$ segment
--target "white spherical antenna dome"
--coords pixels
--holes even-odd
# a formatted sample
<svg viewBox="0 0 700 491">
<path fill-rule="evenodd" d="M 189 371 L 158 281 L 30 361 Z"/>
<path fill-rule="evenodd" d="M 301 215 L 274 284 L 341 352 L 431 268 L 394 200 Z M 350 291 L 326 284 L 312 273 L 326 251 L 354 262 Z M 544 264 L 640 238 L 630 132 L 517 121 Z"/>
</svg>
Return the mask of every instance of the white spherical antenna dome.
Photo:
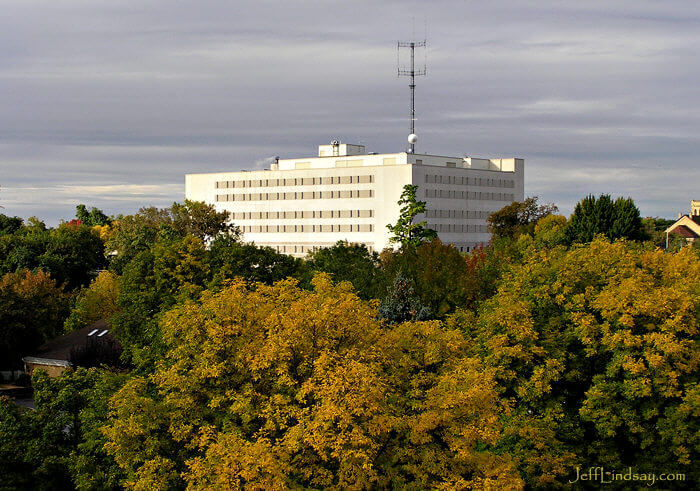
<svg viewBox="0 0 700 491">
<path fill-rule="evenodd" d="M 415 144 L 418 140 L 418 136 L 415 134 L 413 133 L 409 135 L 407 139 L 410 144 Z"/>
</svg>

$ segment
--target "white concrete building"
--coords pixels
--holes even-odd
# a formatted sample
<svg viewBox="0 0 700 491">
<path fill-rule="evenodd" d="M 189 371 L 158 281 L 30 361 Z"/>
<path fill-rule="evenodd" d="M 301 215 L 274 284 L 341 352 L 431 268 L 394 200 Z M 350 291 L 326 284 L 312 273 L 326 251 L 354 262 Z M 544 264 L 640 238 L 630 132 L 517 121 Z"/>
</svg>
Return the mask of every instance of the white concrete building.
<svg viewBox="0 0 700 491">
<path fill-rule="evenodd" d="M 466 252 L 489 241 L 486 219 L 489 214 L 512 202 L 524 200 L 524 160 L 515 158 L 480 159 L 405 153 L 383 154 L 366 153 L 364 146 L 334 142 L 329 145 L 319 145 L 318 157 L 279 159 L 269 170 L 187 174 L 185 178 L 186 199 L 212 203 L 217 209 L 229 212 L 232 221 L 242 229 L 246 241 L 275 248 L 281 252 L 301 256 L 314 248 L 331 246 L 339 240 L 365 244 L 372 250 L 380 251 L 389 246 L 390 233 L 386 225 L 397 221 L 400 208 L 397 204 L 405 184 L 419 185 L 418 198 L 427 203 L 425 216 L 418 219 L 428 221 L 428 227 L 437 231 L 440 239 Z"/>
</svg>

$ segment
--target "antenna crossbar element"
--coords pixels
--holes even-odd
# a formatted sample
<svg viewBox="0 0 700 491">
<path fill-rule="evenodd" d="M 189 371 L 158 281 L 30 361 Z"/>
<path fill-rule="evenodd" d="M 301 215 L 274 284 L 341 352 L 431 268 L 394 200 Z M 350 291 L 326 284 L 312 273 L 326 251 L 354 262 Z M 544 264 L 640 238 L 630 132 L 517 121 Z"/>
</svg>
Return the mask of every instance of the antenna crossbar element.
<svg viewBox="0 0 700 491">
<path fill-rule="evenodd" d="M 407 42 L 399 41 L 398 44 L 399 47 L 412 47 L 410 46 L 417 47 L 426 47 L 426 40 L 422 40 L 424 41 L 417 41 Z"/>
<path fill-rule="evenodd" d="M 425 62 L 422 68 L 416 69 L 415 64 L 415 48 L 427 48 L 427 40 L 422 41 L 399 41 L 397 44 L 397 73 L 399 77 L 404 76 L 410 77 L 409 90 L 410 88 L 410 134 L 413 138 L 415 134 L 415 76 L 424 76 L 427 72 Z M 401 48 L 408 48 L 410 51 L 410 69 L 405 67 L 398 66 L 398 59 Z M 415 141 L 409 141 L 409 153 L 415 153 Z"/>
<path fill-rule="evenodd" d="M 426 71 L 423 67 L 423 69 L 411 71 L 412 70 L 400 69 L 398 71 L 398 75 L 401 76 L 410 76 L 412 75 L 417 76 L 421 76 L 426 75 Z"/>
</svg>

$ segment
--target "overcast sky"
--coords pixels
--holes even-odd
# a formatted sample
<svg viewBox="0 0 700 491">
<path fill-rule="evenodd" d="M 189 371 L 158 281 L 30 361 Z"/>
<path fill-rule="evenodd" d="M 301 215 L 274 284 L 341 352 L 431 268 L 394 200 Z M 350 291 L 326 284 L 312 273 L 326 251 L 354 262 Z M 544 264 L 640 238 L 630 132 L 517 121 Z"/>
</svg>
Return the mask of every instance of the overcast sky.
<svg viewBox="0 0 700 491">
<path fill-rule="evenodd" d="M 335 139 L 366 144 L 368 151 L 392 152 L 405 150 L 408 130 L 408 79 L 396 77 L 396 41 L 412 38 L 414 16 L 416 37 L 423 38 L 425 17 L 428 25 L 428 75 L 418 79 L 416 93 L 418 153 L 525 158 L 525 193 L 556 204 L 567 216 L 580 198 L 589 193 L 633 197 L 644 216 L 674 217 L 700 197 L 700 1 L 686 1 L 395 1 L 140 1 L 100 0 L 66 1 L 0 0 L 0 204 L 7 215 L 38 216 L 51 224 L 73 217 L 76 203 L 97 206 L 109 214 L 130 213 L 145 205 L 165 206 L 184 199 L 184 173 L 260 168 L 272 155 L 287 158 L 314 155 L 319 144 Z"/>
</svg>

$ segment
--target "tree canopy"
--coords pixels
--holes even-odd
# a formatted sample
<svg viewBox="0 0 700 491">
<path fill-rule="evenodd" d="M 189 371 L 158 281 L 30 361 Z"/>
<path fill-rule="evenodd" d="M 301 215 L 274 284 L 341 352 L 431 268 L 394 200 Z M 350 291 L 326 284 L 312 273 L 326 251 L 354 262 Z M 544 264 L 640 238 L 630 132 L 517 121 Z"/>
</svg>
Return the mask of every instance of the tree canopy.
<svg viewBox="0 0 700 491">
<path fill-rule="evenodd" d="M 503 408 L 496 394 L 492 373 L 477 361 L 463 356 L 467 345 L 458 331 L 443 331 L 437 323 L 402 324 L 389 331 L 382 327 L 373 308 L 353 294 L 348 283 L 334 285 L 323 275 L 313 280 L 314 291 L 301 290 L 290 280 L 270 286 L 259 284 L 251 289 L 242 282 L 235 282 L 217 294 L 205 294 L 201 302 L 181 305 L 163 317 L 162 328 L 168 353 L 151 378 L 133 377 L 111 400 L 111 419 L 105 430 L 108 452 L 113 455 L 132 487 L 158 489 L 186 486 L 193 488 L 246 487 L 273 489 L 293 487 L 366 489 L 380 487 L 480 487 L 486 485 L 517 486 L 522 483 L 509 459 L 492 450 L 499 438 L 497 415 Z"/>
<path fill-rule="evenodd" d="M 308 266 L 312 271 L 324 272 L 330 274 L 334 281 L 347 281 L 351 283 L 359 297 L 366 300 L 383 296 L 386 288 L 386 282 L 380 266 L 379 256 L 378 252 L 370 252 L 364 244 L 352 244 L 344 241 L 340 241 L 330 247 L 325 247 L 309 253 L 307 260 Z"/>
<path fill-rule="evenodd" d="M 105 267 L 104 245 L 97 232 L 85 225 L 65 223 L 54 229 L 47 229 L 42 222 L 29 219 L 28 223 L 10 233 L 0 236 L 0 274 L 38 268 L 48 272 L 60 284 L 65 284 L 70 291 L 89 284 L 97 270 Z"/>
<path fill-rule="evenodd" d="M 699 444 L 697 415 L 691 408 L 697 405 L 700 358 L 697 346 L 700 323 L 700 261 L 688 250 L 674 255 L 624 242 L 612 243 L 600 238 L 571 249 L 530 246 L 521 262 L 506 273 L 495 296 L 487 300 L 477 316 L 462 312 L 454 315 L 447 325 L 461 329 L 474 342 L 471 353 L 496 370 L 503 397 L 513 400 L 513 413 L 502 419 L 509 444 L 504 446 L 518 461 L 526 481 L 545 487 L 563 481 L 574 465 L 595 465 L 618 469 L 631 466 L 643 474 L 669 468 L 695 477 Z"/>
<path fill-rule="evenodd" d="M 189 234 L 205 242 L 212 240 L 219 236 L 231 236 L 238 239 L 240 233 L 239 229 L 229 222 L 228 212 L 218 212 L 214 206 L 201 202 L 186 200 L 183 204 L 175 203 L 169 208 L 160 209 L 155 207 L 141 208 L 137 214 L 117 217 L 113 224 L 113 229 L 110 233 L 107 243 L 107 249 L 114 254 L 110 267 L 115 273 L 120 274 L 125 265 L 140 252 L 147 250 L 155 244 L 157 240 L 183 238 Z"/>
<path fill-rule="evenodd" d="M 119 277 L 108 271 L 102 271 L 98 275 L 88 287 L 82 290 L 78 294 L 70 315 L 66 320 L 64 330 L 68 332 L 80 329 L 88 326 L 102 319 L 110 319 L 119 309 L 118 301 L 119 291 Z"/>
<path fill-rule="evenodd" d="M 14 273 L 8 273 L 0 278 L 0 367 L 5 369 L 21 367 L 21 357 L 29 354 L 46 341 L 61 333 L 64 320 L 70 310 L 67 296 L 48 273 L 42 271 L 32 272 L 25 269 Z"/>
<path fill-rule="evenodd" d="M 393 235 L 390 239 L 390 243 L 397 243 L 404 247 L 410 246 L 415 248 L 424 241 L 428 241 L 437 237 L 437 232 L 431 229 L 426 228 L 427 222 L 423 221 L 416 223 L 415 222 L 417 216 L 425 213 L 426 206 L 426 202 L 416 200 L 418 185 L 405 185 L 398 203 L 401 207 L 399 217 L 395 225 L 388 224 L 387 227 Z"/>
<path fill-rule="evenodd" d="M 515 237 L 521 233 L 532 233 L 535 223 L 546 216 L 556 213 L 559 209 L 553 204 L 538 205 L 538 196 L 526 198 L 523 202 L 513 202 L 500 210 L 491 214 L 487 219 L 489 230 L 492 234 L 494 239 Z"/>
<path fill-rule="evenodd" d="M 112 221 L 103 211 L 93 206 L 89 211 L 83 203 L 76 206 L 76 219 L 80 221 L 81 223 L 92 227 L 97 226 L 109 225 Z"/>
<path fill-rule="evenodd" d="M 0 235 L 13 234 L 21 228 L 23 224 L 23 220 L 19 217 L 10 217 L 0 213 Z"/>
<path fill-rule="evenodd" d="M 239 277 L 250 283 L 259 282 L 270 284 L 286 278 L 291 277 L 301 280 L 305 277 L 306 268 L 303 260 L 277 252 L 274 248 L 247 243 L 241 243 L 236 236 L 219 236 L 212 242 L 208 252 L 213 286 L 220 284 L 228 279 Z"/>
<path fill-rule="evenodd" d="M 580 201 L 576 206 L 567 226 L 567 237 L 571 243 L 583 243 L 592 241 L 596 235 L 601 234 L 612 240 L 623 239 L 640 241 L 646 238 L 639 211 L 631 198 L 618 198 L 613 201 L 610 195 L 604 194 L 597 198 L 591 194 Z"/>
<path fill-rule="evenodd" d="M 68 371 L 53 380 L 40 370 L 36 372 L 33 379 L 35 410 L 29 411 L 19 407 L 9 398 L 0 396 L 0 489 L 39 489 L 43 490 L 66 489 L 96 489 L 115 490 L 122 489 L 123 476 L 119 468 L 103 449 L 105 440 L 100 428 L 107 415 L 109 398 L 124 382 L 126 375 L 113 373 L 104 370 L 79 368 L 75 371 Z"/>
</svg>

